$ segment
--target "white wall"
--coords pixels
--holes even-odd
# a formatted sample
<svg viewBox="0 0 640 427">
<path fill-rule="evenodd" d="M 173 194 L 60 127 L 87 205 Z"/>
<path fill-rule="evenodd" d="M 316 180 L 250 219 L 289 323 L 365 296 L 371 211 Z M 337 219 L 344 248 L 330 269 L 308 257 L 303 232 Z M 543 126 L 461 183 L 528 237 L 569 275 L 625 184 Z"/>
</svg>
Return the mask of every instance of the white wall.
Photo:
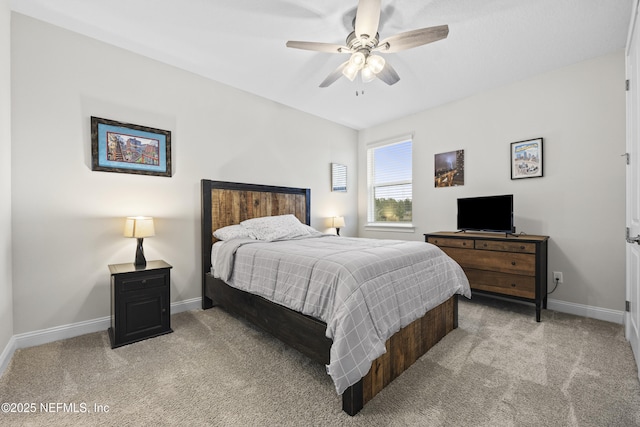
<svg viewBox="0 0 640 427">
<path fill-rule="evenodd" d="M 549 271 L 564 272 L 564 282 L 549 298 L 574 304 L 613 310 L 624 310 L 625 292 L 625 254 L 624 250 L 625 194 L 625 127 L 624 54 L 619 52 L 574 65 L 363 131 L 359 136 L 359 202 L 360 234 L 364 237 L 399 238 L 422 240 L 424 233 L 442 230 L 454 230 L 456 226 L 456 198 L 463 197 L 513 193 L 514 197 L 515 223 L 518 232 L 549 235 Z M 414 131 L 414 194 L 413 215 L 416 232 L 412 234 L 369 232 L 364 229 L 366 221 L 366 144 L 404 134 Z M 509 143 L 538 137 L 544 137 L 544 177 L 512 181 L 510 177 Z M 465 150 L 465 185 L 454 188 L 434 188 L 434 155 L 460 149 Z"/>
<path fill-rule="evenodd" d="M 175 303 L 200 296 L 200 182 L 201 178 L 311 188 L 312 227 L 325 230 L 324 218 L 340 213 L 355 220 L 357 213 L 355 187 L 348 193 L 330 193 L 330 162 L 347 164 L 351 184 L 356 180 L 357 136 L 355 131 L 88 38 L 15 13 L 12 17 L 13 165 L 12 169 L 14 321 L 15 334 L 109 316 L 109 263 L 133 262 L 136 242 L 121 236 L 125 216 L 142 214 L 156 217 L 156 236 L 144 240 L 146 259 L 164 259 L 172 265 L 171 298 Z M 174 176 L 170 178 L 90 171 L 90 119 L 93 115 L 172 131 Z M 352 219 L 343 233 L 355 235 L 356 226 Z"/>
<path fill-rule="evenodd" d="M 325 217 L 343 213 L 348 221 L 341 234 L 422 240 L 422 233 L 455 228 L 455 198 L 475 195 L 514 193 L 517 231 L 550 235 L 549 271 L 563 271 L 565 283 L 551 297 L 566 302 L 622 311 L 624 294 L 624 168 L 624 60 L 622 52 L 582 63 L 360 132 L 356 132 L 183 71 L 14 13 L 11 33 L 12 111 L 0 114 L 0 120 L 12 118 L 12 146 L 0 139 L 0 156 L 11 150 L 12 164 L 1 171 L 11 171 L 11 188 L 1 187 L 3 201 L 11 197 L 11 213 L 0 211 L 0 227 L 7 228 L 13 217 L 13 309 L 10 304 L 0 315 L 13 321 L 13 335 L 102 317 L 109 315 L 108 264 L 132 261 L 135 242 L 120 236 L 124 215 L 143 214 L 156 216 L 156 237 L 144 239 L 147 259 L 164 258 L 172 265 L 172 302 L 198 298 L 200 291 L 199 233 L 200 223 L 199 179 L 204 178 L 312 188 L 312 226 L 326 228 Z M 364 231 L 366 198 L 365 143 L 414 132 L 414 202 L 415 234 L 373 233 Z M 90 171 L 90 115 L 172 130 L 174 177 L 166 178 Z M 536 137 L 545 137 L 545 178 L 514 181 L 509 180 L 509 142 Z M 466 159 L 466 185 L 458 188 L 433 189 L 433 154 L 464 148 Z M 350 193 L 330 193 L 329 163 L 338 162 L 348 165 Z M 11 261 L 0 267 L 10 284 L 0 290 L 11 298 Z M 0 343 L 12 333 L 2 321 Z M 357 206 L 354 189 L 359 180 Z"/>
<path fill-rule="evenodd" d="M 10 59 L 10 12 L 8 0 L 0 0 L 0 150 L 0 356 L 4 353 L 13 334 L 12 262 L 11 245 L 12 238 L 11 227 L 11 100 Z M 0 357 L 0 375 L 2 372 L 3 358 Z"/>
</svg>

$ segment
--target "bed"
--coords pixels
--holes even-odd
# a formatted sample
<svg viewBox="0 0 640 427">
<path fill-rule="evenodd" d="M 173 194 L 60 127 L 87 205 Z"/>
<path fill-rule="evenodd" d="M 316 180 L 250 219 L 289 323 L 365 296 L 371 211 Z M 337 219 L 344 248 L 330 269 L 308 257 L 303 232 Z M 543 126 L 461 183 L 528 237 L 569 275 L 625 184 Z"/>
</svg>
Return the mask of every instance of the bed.
<svg viewBox="0 0 640 427">
<path fill-rule="evenodd" d="M 272 301 L 262 296 L 233 287 L 212 274 L 212 247 L 217 239 L 213 235 L 214 231 L 226 226 L 238 224 L 249 219 L 290 214 L 295 216 L 301 223 L 310 225 L 310 189 L 214 181 L 203 179 L 201 183 L 202 221 L 202 308 L 206 309 L 217 306 L 254 324 L 317 362 L 331 366 L 333 340 L 327 337 L 329 323 Z M 419 318 L 406 325 L 384 342 L 384 353 L 371 362 L 368 372 L 342 392 L 342 408 L 348 415 L 354 415 L 381 390 L 408 368 L 442 338 L 457 327 L 457 312 L 458 294 L 454 294 Z"/>
</svg>

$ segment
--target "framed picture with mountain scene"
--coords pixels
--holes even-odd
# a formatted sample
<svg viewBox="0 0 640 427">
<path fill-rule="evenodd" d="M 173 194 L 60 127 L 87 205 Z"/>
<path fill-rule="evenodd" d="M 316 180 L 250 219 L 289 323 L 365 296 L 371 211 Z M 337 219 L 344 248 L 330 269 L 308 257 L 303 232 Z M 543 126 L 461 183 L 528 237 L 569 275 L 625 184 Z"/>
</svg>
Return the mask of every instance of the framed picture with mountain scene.
<svg viewBox="0 0 640 427">
<path fill-rule="evenodd" d="M 161 176 L 171 177 L 172 173 L 171 164 L 171 131 L 159 129 L 95 117 L 91 118 L 92 171 L 101 171 Z"/>
</svg>

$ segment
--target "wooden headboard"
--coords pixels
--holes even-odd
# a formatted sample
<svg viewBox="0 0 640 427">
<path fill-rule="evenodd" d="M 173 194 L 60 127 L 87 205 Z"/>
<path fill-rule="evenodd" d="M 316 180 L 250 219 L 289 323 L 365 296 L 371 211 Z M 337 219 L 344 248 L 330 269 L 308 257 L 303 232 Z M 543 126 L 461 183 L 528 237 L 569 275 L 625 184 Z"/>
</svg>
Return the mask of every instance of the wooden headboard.
<svg viewBox="0 0 640 427">
<path fill-rule="evenodd" d="M 248 219 L 273 215 L 294 214 L 301 222 L 310 225 L 310 189 L 227 182 L 202 179 L 201 184 L 201 212 L 202 254 L 202 279 L 204 284 L 204 276 L 211 271 L 211 246 L 215 240 L 213 236 L 213 231 L 225 226 L 236 224 Z"/>
</svg>

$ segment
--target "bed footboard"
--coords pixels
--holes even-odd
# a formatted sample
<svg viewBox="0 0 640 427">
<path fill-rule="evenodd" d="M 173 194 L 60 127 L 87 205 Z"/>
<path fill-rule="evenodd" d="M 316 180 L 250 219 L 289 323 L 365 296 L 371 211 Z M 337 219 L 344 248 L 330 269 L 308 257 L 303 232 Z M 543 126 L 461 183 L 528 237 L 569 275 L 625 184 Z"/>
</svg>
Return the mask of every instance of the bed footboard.
<svg viewBox="0 0 640 427">
<path fill-rule="evenodd" d="M 458 326 L 458 296 L 455 295 L 448 300 L 426 313 L 422 318 L 418 319 L 396 333 L 385 344 L 387 352 L 372 362 L 372 366 L 368 374 L 357 383 L 347 389 L 343 395 L 343 410 L 350 415 L 354 415 L 362 409 L 364 405 L 415 362 L 446 335 Z"/>
</svg>

